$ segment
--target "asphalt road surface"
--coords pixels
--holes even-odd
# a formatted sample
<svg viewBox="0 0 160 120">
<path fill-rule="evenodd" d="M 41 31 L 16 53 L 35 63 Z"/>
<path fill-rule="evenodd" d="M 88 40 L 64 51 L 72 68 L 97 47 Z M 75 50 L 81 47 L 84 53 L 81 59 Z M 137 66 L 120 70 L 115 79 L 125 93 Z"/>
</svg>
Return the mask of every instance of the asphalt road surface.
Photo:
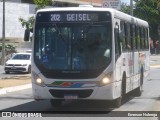
<svg viewBox="0 0 160 120">
<path fill-rule="evenodd" d="M 49 100 L 38 101 L 34 101 L 32 95 L 32 91 L 31 89 L 21 90 L 23 91 L 14 92 L 3 95 L 0 96 L 0 110 L 3 111 L 31 111 L 31 112 L 35 111 L 44 112 L 44 116 L 61 117 L 100 117 L 113 116 L 117 116 L 117 117 L 121 116 L 121 113 L 125 116 L 126 115 L 128 115 L 129 111 L 160 111 L 160 82 L 160 68 L 152 68 L 150 72 L 150 77 L 144 80 L 144 84 L 143 88 L 144 90 L 141 97 L 133 97 L 133 96 L 129 94 L 125 100 L 123 101 L 123 105 L 119 108 L 112 108 L 112 104 L 111 106 L 110 103 L 104 103 L 96 101 L 64 101 L 62 105 L 63 106 L 55 107 L 51 107 Z M 144 120 L 149 119 L 147 116 Z M 134 116 L 132 119 L 136 119 Z M 120 112 L 122 111 L 126 111 L 125 112 Z"/>
</svg>

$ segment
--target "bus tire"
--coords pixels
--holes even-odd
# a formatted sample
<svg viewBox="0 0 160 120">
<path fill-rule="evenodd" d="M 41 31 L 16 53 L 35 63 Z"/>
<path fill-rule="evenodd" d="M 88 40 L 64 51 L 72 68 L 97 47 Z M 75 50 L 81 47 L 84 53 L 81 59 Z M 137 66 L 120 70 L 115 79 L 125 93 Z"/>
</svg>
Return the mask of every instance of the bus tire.
<svg viewBox="0 0 160 120">
<path fill-rule="evenodd" d="M 117 109 L 118 108 L 120 107 L 122 103 L 122 99 L 125 97 L 126 93 L 126 75 L 127 74 L 123 73 L 122 81 L 121 90 L 121 96 L 118 98 L 114 100 L 114 105 Z"/>
<path fill-rule="evenodd" d="M 62 100 L 60 99 L 51 99 L 50 102 L 52 106 L 52 107 L 56 107 L 61 106 L 62 102 Z"/>
<path fill-rule="evenodd" d="M 31 72 L 31 65 L 29 65 L 27 73 L 30 74 Z"/>
<path fill-rule="evenodd" d="M 119 108 L 121 106 L 122 102 L 122 96 L 114 100 L 113 104 L 115 108 Z"/>
<path fill-rule="evenodd" d="M 124 72 L 122 79 L 122 83 L 121 94 L 123 98 L 125 97 L 126 93 L 126 74 Z"/>
<path fill-rule="evenodd" d="M 140 86 L 139 87 L 135 89 L 135 96 L 137 97 L 141 96 L 143 89 L 142 90 L 143 86 L 143 72 L 142 70 L 140 77 Z"/>
</svg>

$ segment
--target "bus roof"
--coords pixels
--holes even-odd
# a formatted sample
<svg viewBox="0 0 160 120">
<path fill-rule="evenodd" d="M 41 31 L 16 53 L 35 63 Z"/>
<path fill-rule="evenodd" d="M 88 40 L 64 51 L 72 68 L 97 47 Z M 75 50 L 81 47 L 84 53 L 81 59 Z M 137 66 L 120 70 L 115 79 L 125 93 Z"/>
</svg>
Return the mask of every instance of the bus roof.
<svg viewBox="0 0 160 120">
<path fill-rule="evenodd" d="M 128 22 L 140 25 L 147 27 L 150 26 L 147 24 L 149 23 L 144 20 L 134 17 L 120 11 L 110 8 L 94 7 L 85 7 L 82 6 L 82 7 L 59 7 L 51 8 L 42 9 L 37 11 L 37 13 L 42 12 L 58 11 L 109 11 L 112 15 L 114 18 L 118 18 L 127 22 Z M 84 9 L 81 8 L 84 7 L 82 8 Z"/>
</svg>

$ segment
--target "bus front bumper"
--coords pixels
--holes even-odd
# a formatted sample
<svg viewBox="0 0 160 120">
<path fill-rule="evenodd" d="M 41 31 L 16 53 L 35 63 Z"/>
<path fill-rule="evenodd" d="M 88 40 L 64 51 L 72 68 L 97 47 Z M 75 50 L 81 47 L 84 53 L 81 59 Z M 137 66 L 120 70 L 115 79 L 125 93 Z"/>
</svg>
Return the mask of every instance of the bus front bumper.
<svg viewBox="0 0 160 120">
<path fill-rule="evenodd" d="M 109 84 L 101 87 L 95 87 L 79 88 L 66 88 L 50 87 L 46 87 L 48 86 L 42 87 L 36 84 L 32 83 L 32 87 L 34 99 L 38 100 L 39 99 L 66 99 L 65 95 L 66 96 L 70 96 L 67 98 L 71 98 L 72 99 L 73 97 L 77 99 L 84 99 L 101 100 L 110 100 L 114 99 L 113 84 Z"/>
</svg>

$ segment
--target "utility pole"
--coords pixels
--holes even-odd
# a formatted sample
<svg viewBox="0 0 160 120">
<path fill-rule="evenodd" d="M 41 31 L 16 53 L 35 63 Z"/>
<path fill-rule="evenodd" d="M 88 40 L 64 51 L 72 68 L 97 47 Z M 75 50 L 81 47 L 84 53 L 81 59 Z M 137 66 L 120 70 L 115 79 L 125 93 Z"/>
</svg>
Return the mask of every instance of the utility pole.
<svg viewBox="0 0 160 120">
<path fill-rule="evenodd" d="M 131 7 L 130 11 L 130 15 L 133 16 L 133 0 L 130 0 L 130 7 Z"/>
<path fill-rule="evenodd" d="M 91 1 L 91 5 L 93 5 L 93 4 L 92 0 Z"/>
<path fill-rule="evenodd" d="M 4 65 L 5 63 L 5 0 L 3 0 L 3 20 L 2 25 L 3 23 L 2 32 L 2 52 L 1 65 Z"/>
</svg>

